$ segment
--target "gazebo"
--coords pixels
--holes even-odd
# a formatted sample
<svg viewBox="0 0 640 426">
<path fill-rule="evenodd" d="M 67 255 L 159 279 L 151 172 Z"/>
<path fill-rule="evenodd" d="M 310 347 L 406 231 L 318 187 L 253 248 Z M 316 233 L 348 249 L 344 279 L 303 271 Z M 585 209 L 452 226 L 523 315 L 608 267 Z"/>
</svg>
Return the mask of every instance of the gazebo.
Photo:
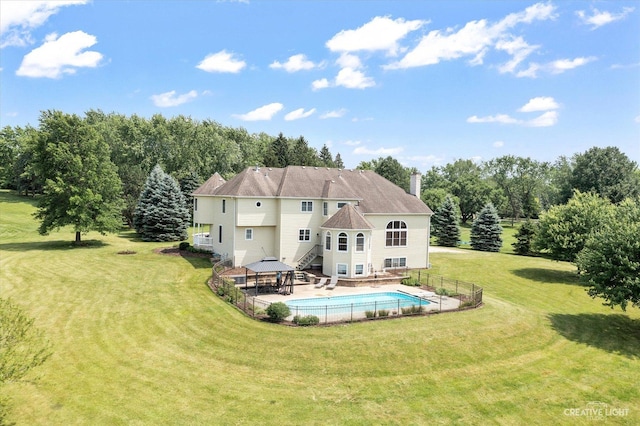
<svg viewBox="0 0 640 426">
<path fill-rule="evenodd" d="M 279 293 L 287 294 L 287 287 L 288 285 L 291 295 L 293 292 L 294 268 L 284 263 L 279 261 L 274 257 L 266 257 L 261 260 L 244 266 L 246 270 L 245 274 L 245 291 L 247 291 L 247 287 L 249 272 L 250 270 L 255 273 L 255 294 L 258 295 L 259 281 L 259 274 L 271 274 L 276 273 L 277 278 L 275 285 Z M 271 285 L 269 286 L 272 288 L 275 286 Z"/>
</svg>

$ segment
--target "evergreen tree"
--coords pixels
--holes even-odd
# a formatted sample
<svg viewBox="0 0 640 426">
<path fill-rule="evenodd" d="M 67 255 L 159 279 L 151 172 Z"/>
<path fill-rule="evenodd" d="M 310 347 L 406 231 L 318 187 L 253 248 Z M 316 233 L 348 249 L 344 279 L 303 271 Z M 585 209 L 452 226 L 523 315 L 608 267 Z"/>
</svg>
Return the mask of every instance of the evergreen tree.
<svg viewBox="0 0 640 426">
<path fill-rule="evenodd" d="M 502 237 L 501 239 L 502 228 L 500 224 L 500 219 L 492 203 L 488 203 L 482 210 L 478 216 L 474 221 L 471 230 L 471 237 L 470 235 L 472 249 L 483 251 L 498 252 L 502 245 Z"/>
<path fill-rule="evenodd" d="M 319 155 L 320 162 L 322 166 L 331 168 L 335 167 L 335 163 L 333 159 L 333 157 L 329 149 L 325 143 L 321 149 Z"/>
<path fill-rule="evenodd" d="M 264 161 L 266 167 L 284 168 L 292 164 L 292 158 L 288 141 L 281 132 L 277 138 L 273 140 L 265 156 Z"/>
<path fill-rule="evenodd" d="M 160 166 L 156 165 L 149 176 L 142 191 L 134 216 L 134 227 L 144 241 L 177 241 L 186 239 L 190 219 L 188 210 L 185 206 L 185 200 L 178 184 L 174 178 L 164 172 Z"/>
<path fill-rule="evenodd" d="M 335 162 L 334 160 L 335 166 L 336 167 L 342 169 L 346 168 L 341 157 L 340 153 L 337 153 L 335 157 Z"/>
<path fill-rule="evenodd" d="M 515 252 L 520 255 L 528 255 L 532 253 L 532 244 L 536 231 L 536 227 L 535 223 L 530 220 L 526 220 L 520 227 L 517 233 L 515 234 L 516 242 L 512 243 Z"/>
<path fill-rule="evenodd" d="M 447 196 L 444 201 L 434 214 L 433 219 L 433 226 L 434 230 L 433 234 L 436 238 L 436 243 L 441 246 L 455 247 L 459 245 L 460 235 L 459 218 L 455 204 L 451 197 Z"/>
<path fill-rule="evenodd" d="M 180 189 L 182 193 L 185 200 L 185 206 L 189 212 L 190 218 L 190 223 L 193 217 L 193 198 L 191 195 L 202 183 L 201 179 L 197 172 L 191 171 L 188 175 L 180 179 L 179 180 Z"/>
</svg>

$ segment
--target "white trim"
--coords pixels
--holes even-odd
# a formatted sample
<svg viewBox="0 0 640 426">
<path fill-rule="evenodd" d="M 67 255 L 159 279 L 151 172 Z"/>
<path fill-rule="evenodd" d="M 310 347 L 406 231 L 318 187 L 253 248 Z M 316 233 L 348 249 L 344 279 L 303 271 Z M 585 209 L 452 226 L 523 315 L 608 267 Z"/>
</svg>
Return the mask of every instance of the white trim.
<svg viewBox="0 0 640 426">
<path fill-rule="evenodd" d="M 355 264 L 354 267 L 354 274 L 355 276 L 359 276 L 364 275 L 364 264 Z M 362 269 L 360 273 L 358 273 L 358 269 L 359 265 Z"/>
<path fill-rule="evenodd" d="M 348 267 L 349 265 L 345 263 L 337 263 L 336 266 L 336 274 L 339 276 L 347 276 L 348 274 Z M 340 273 L 340 267 L 343 266 L 344 268 L 344 273 Z"/>
<path fill-rule="evenodd" d="M 301 200 L 300 209 L 301 212 L 306 213 L 313 213 L 313 201 L 311 200 Z"/>
<path fill-rule="evenodd" d="M 345 232 L 339 232 L 337 236 L 337 246 L 336 248 L 338 252 L 348 252 L 349 250 L 349 235 Z M 346 239 L 346 247 L 344 250 L 340 249 L 340 244 L 341 246 L 340 240 L 341 236 L 344 236 Z"/>
<path fill-rule="evenodd" d="M 245 231 L 245 240 L 253 240 L 253 228 L 246 228 Z"/>
<path fill-rule="evenodd" d="M 301 242 L 310 242 L 311 240 L 311 229 L 309 228 L 300 228 L 299 230 L 298 237 L 298 241 Z"/>
</svg>

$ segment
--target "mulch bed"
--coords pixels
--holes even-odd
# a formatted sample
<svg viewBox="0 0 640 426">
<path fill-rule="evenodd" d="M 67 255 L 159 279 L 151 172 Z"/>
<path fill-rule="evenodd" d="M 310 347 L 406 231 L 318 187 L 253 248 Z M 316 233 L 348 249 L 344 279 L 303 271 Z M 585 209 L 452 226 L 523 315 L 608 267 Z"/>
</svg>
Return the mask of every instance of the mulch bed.
<svg viewBox="0 0 640 426">
<path fill-rule="evenodd" d="M 210 258 L 212 257 L 210 253 L 194 253 L 190 251 L 186 250 L 181 250 L 176 247 L 170 247 L 168 248 L 163 248 L 153 249 L 154 253 L 172 256 L 190 257 L 203 258 Z"/>
</svg>

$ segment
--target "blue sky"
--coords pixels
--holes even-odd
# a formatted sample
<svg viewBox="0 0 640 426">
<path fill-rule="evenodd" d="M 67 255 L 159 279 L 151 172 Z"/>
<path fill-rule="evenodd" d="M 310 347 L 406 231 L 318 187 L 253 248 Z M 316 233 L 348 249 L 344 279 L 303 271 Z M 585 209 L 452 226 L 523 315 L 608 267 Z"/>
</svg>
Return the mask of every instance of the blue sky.
<svg viewBox="0 0 640 426">
<path fill-rule="evenodd" d="M 574 1 L 539 2 L 509 1 L 161 1 L 1 1 L 0 6 L 0 125 L 37 125 L 40 110 L 54 109 L 81 115 L 90 109 L 149 117 L 157 112 L 169 118 L 181 114 L 200 120 L 211 119 L 228 126 L 245 128 L 250 132 L 306 138 L 316 149 L 327 143 L 333 154 L 340 153 L 347 168 L 387 154 L 422 171 L 460 159 L 486 160 L 509 154 L 550 161 L 584 151 L 593 146 L 617 146 L 633 160 L 640 163 L 640 2 Z"/>
</svg>

